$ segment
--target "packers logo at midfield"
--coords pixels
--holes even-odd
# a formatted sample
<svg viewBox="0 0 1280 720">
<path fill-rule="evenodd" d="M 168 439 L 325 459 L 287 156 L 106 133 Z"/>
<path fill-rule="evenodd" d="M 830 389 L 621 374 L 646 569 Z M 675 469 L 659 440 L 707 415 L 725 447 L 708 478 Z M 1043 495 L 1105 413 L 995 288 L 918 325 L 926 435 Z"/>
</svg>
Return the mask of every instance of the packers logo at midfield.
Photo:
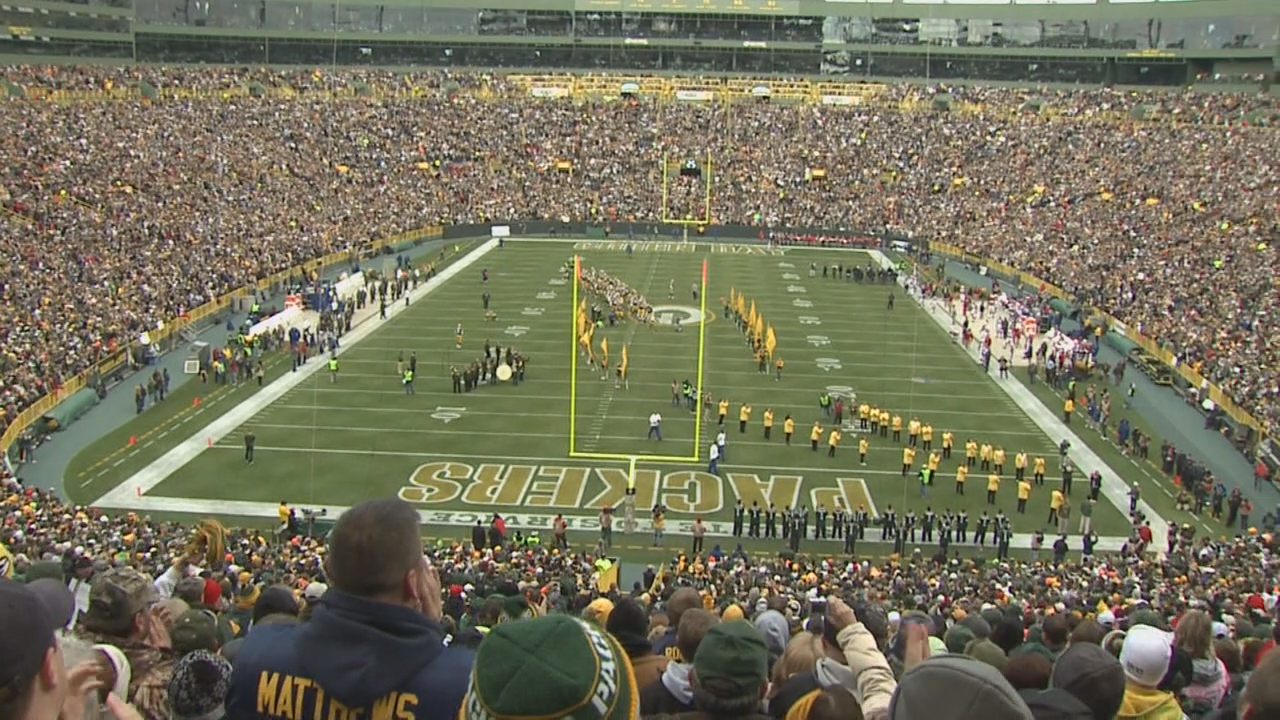
<svg viewBox="0 0 1280 720">
<path fill-rule="evenodd" d="M 653 307 L 653 316 L 657 322 L 667 325 L 675 325 L 678 319 L 680 325 L 687 326 L 699 324 L 710 321 L 706 314 L 698 308 L 679 305 L 659 305 Z"/>
</svg>

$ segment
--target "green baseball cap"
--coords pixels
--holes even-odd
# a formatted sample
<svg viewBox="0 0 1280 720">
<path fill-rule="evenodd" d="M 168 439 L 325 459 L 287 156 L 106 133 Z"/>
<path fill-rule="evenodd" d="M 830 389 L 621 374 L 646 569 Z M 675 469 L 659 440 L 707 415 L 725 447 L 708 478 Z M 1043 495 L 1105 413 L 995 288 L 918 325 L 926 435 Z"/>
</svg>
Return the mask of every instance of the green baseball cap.
<svg viewBox="0 0 1280 720">
<path fill-rule="evenodd" d="M 213 612 L 206 609 L 197 609 L 184 612 L 176 619 L 170 634 L 173 648 L 183 654 L 199 650 L 206 650 L 210 652 L 218 652 L 218 622 Z"/>
<path fill-rule="evenodd" d="M 717 695 L 724 694 L 716 691 L 719 686 L 733 689 L 733 697 L 757 693 L 768 677 L 768 651 L 761 635 L 752 624 L 744 620 L 717 623 L 707 633 L 699 645 L 693 661 L 694 675 L 699 686 Z"/>
</svg>

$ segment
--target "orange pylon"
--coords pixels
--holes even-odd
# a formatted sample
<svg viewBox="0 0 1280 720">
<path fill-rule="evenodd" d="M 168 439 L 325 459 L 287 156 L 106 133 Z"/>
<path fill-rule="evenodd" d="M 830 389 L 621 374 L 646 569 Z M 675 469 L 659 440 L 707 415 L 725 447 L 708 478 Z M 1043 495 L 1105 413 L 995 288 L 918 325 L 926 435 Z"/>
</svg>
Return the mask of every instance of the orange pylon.
<svg viewBox="0 0 1280 720">
<path fill-rule="evenodd" d="M 128 442 L 128 446 L 133 446 L 137 444 L 137 437 L 135 436 L 130 436 Z"/>
<path fill-rule="evenodd" d="M 197 395 L 193 400 L 193 407 L 199 407 L 201 403 L 200 399 Z"/>
</svg>

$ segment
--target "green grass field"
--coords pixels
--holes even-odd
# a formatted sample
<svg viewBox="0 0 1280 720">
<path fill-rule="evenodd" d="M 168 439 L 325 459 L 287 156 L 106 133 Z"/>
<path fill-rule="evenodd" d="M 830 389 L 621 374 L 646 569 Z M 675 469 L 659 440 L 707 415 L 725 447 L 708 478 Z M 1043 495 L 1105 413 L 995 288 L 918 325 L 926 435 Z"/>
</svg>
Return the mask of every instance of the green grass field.
<svg viewBox="0 0 1280 720">
<path fill-rule="evenodd" d="M 955 433 L 958 448 L 968 438 L 1005 447 L 1010 457 L 996 506 L 1012 517 L 1016 533 L 1038 529 L 1048 513 L 1048 488 L 1037 489 L 1026 515 L 1016 515 L 1011 456 L 1021 450 L 1050 460 L 1050 487 L 1056 470 L 1056 446 L 917 305 L 899 296 L 894 311 L 885 309 L 890 287 L 807 277 L 810 262 L 866 264 L 868 255 L 825 251 L 677 243 L 637 244 L 634 254 L 623 253 L 624 244 L 517 241 L 490 253 L 343 353 L 337 383 L 319 371 L 165 480 L 148 495 L 208 501 L 204 514 L 256 515 L 284 500 L 302 506 L 339 507 L 394 493 L 420 505 L 441 526 L 467 525 L 495 510 L 540 528 L 562 512 L 575 528 L 590 528 L 598 507 L 619 504 L 629 481 L 627 460 L 570 458 L 571 454 L 636 456 L 637 515 L 657 500 L 671 509 L 671 532 L 696 516 L 727 523 L 735 500 L 849 507 L 985 510 L 985 474 L 971 475 L 965 497 L 954 494 L 953 477 L 962 452 L 943 464 L 929 500 L 920 497 L 915 479 L 901 477 L 902 443 L 873 436 L 867 466 L 857 463 L 858 433 L 847 432 L 834 458 L 809 450 L 808 428 L 822 416 L 816 400 L 823 390 L 851 388 L 862 401 L 933 424 L 937 448 L 944 430 Z M 603 328 L 615 366 L 624 345 L 630 354 L 629 384 L 623 389 L 580 364 L 572 393 L 572 288 L 559 269 L 573 253 L 645 293 L 663 318 L 685 316 L 684 330 L 624 324 Z M 714 418 L 695 438 L 695 415 L 671 404 L 671 382 L 698 378 L 699 329 L 704 331 L 703 391 L 729 400 L 727 458 L 718 477 L 706 473 L 706 447 L 716 435 Z M 747 295 L 775 329 L 786 367 L 781 380 L 759 372 L 742 336 L 720 311 L 731 287 Z M 482 386 L 472 393 L 453 394 L 448 369 L 480 357 L 486 340 L 530 356 L 526 383 Z M 137 469 L 134 461 L 90 474 L 79 494 L 97 498 Z M 395 372 L 399 352 L 418 354 L 416 393 L 406 395 Z M 1128 522 L 1106 502 L 1099 504 L 1094 526 L 1104 535 L 1122 535 Z M 703 258 L 708 259 L 707 316 L 701 329 L 691 287 L 699 281 Z M 256 464 L 244 463 L 242 436 L 249 429 L 259 438 Z M 647 418 L 654 411 L 662 413 L 664 441 L 646 440 Z M 781 441 L 783 418 L 790 413 L 797 423 L 791 448 Z M 761 416 L 767 407 L 777 416 L 772 441 L 763 437 Z M 754 406 L 748 429 L 740 434 L 736 421 L 741 403 Z M 480 298 L 487 289 L 499 319 L 486 324 Z M 93 447 L 74 463 L 82 472 L 105 454 Z M 454 347 L 453 330 L 460 322 L 467 332 L 463 350 Z M 198 422 L 174 428 L 175 441 L 199 429 Z M 691 461 L 653 460 L 653 456 L 688 456 Z"/>
</svg>

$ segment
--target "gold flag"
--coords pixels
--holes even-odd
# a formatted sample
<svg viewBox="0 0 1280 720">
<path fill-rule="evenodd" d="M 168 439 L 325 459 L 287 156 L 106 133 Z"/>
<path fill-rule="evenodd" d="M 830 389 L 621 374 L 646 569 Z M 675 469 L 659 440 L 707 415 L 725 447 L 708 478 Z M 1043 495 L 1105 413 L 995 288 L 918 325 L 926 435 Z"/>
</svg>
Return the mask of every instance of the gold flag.
<svg viewBox="0 0 1280 720">
<path fill-rule="evenodd" d="M 601 342 L 600 347 L 602 359 L 602 364 L 608 365 L 609 351 L 607 337 L 603 337 Z"/>
<path fill-rule="evenodd" d="M 628 348 L 625 344 L 621 352 L 621 362 L 619 367 L 621 374 L 625 377 L 627 373 L 629 363 Z"/>
<path fill-rule="evenodd" d="M 773 328 L 770 324 L 767 328 L 766 333 L 765 345 L 767 353 L 771 356 L 773 355 L 777 344 L 776 336 Z"/>
</svg>

